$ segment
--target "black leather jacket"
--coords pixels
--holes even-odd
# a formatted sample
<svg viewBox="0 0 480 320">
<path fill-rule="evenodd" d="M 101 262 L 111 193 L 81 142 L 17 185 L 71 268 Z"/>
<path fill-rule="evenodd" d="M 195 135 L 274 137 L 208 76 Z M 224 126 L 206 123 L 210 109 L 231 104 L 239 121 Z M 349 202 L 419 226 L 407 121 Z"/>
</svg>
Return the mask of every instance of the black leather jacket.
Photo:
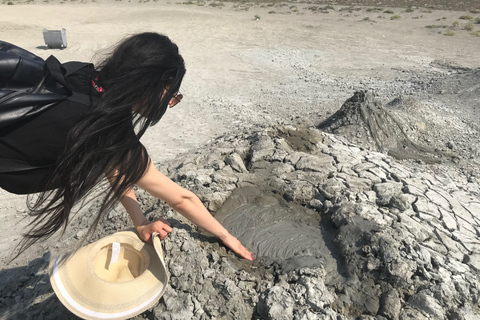
<svg viewBox="0 0 480 320">
<path fill-rule="evenodd" d="M 45 61 L 32 53 L 7 42 L 0 41 L 0 128 L 10 125 L 20 120 L 24 120 L 34 116 L 46 110 L 55 104 L 67 98 L 69 94 L 68 90 L 58 83 L 54 72 L 62 72 L 60 63 L 52 56 Z M 56 70 L 50 70 L 49 66 Z"/>
</svg>

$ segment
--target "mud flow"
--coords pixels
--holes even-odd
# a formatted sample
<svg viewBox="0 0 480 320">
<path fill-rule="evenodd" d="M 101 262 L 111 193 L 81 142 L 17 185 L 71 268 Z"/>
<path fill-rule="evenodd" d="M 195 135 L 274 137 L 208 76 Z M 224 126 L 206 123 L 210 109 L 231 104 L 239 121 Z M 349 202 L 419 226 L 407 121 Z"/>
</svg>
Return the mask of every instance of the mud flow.
<svg viewBox="0 0 480 320">
<path fill-rule="evenodd" d="M 319 214 L 302 206 L 289 203 L 277 196 L 254 187 L 247 187 L 234 190 L 230 198 L 226 200 L 222 207 L 214 216 L 236 237 L 248 248 L 253 252 L 256 258 L 269 263 L 275 263 L 280 266 L 284 273 L 300 267 L 313 267 L 322 265 L 328 273 L 338 274 L 336 257 L 333 246 L 334 231 L 329 231 L 322 227 Z"/>
</svg>

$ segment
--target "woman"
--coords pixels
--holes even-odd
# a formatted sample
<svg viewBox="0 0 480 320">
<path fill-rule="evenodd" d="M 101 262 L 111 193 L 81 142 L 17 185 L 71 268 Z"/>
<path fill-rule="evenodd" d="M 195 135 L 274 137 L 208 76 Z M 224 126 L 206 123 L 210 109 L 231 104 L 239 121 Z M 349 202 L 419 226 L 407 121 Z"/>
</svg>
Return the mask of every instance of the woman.
<svg viewBox="0 0 480 320">
<path fill-rule="evenodd" d="M 66 228 L 72 208 L 79 201 L 87 196 L 107 175 L 110 185 L 103 199 L 99 213 L 89 231 L 93 231 L 101 218 L 119 201 L 124 206 L 143 241 L 150 241 L 152 232 L 158 232 L 163 240 L 172 230 L 165 220 L 150 222 L 144 217 L 133 191 L 134 184 L 164 201 L 195 224 L 218 237 L 236 253 L 248 260 L 253 260 L 252 254 L 216 220 L 210 214 L 194 194 L 176 184 L 156 169 L 139 140 L 149 126 L 156 124 L 164 114 L 168 106 L 173 107 L 183 98 L 179 90 L 185 71 L 184 62 L 176 45 L 165 36 L 155 33 L 143 33 L 132 36 L 121 42 L 109 57 L 98 66 L 97 70 L 82 69 L 71 76 L 68 82 L 74 85 L 76 90 L 90 95 L 91 107 L 68 101 L 61 102 L 34 118 L 4 130 L 0 131 L 0 156 L 36 163 L 37 169 L 14 173 L 0 173 L 0 186 L 8 191 L 19 193 L 42 192 L 31 210 L 36 219 L 31 223 L 34 227 L 25 236 L 20 253 L 40 239 L 48 237 L 61 228 Z"/>
</svg>

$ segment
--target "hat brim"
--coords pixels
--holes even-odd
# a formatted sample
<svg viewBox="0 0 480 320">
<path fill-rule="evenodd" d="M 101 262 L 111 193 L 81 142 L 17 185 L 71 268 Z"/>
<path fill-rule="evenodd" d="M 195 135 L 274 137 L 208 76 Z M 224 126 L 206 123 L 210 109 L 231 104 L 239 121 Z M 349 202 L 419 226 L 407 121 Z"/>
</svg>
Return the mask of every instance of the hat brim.
<svg viewBox="0 0 480 320">
<path fill-rule="evenodd" d="M 137 234 L 132 231 L 123 231 L 107 237 L 80 249 L 72 255 L 59 257 L 51 261 L 49 270 L 51 284 L 58 298 L 71 312 L 84 319 L 109 319 L 113 320 L 130 318 L 154 306 L 165 291 L 168 280 L 160 241 L 157 235 L 152 236 L 155 247 L 140 240 Z M 112 281 L 101 277 L 95 272 L 94 265 L 97 253 L 111 246 L 115 242 L 120 243 L 122 250 L 121 254 L 130 255 L 130 259 L 141 261 L 140 271 L 131 279 L 124 281 Z"/>
</svg>

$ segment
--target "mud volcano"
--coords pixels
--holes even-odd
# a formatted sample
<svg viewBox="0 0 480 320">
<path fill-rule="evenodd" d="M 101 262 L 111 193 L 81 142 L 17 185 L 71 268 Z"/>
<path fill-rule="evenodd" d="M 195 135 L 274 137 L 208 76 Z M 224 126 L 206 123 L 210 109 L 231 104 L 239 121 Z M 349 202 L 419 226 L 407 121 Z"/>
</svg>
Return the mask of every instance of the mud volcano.
<svg viewBox="0 0 480 320">
<path fill-rule="evenodd" d="M 321 130 L 342 135 L 354 143 L 375 151 L 384 152 L 398 159 L 417 159 L 429 163 L 440 163 L 442 158 L 452 158 L 452 153 L 441 150 L 444 145 L 441 141 L 434 141 L 428 140 L 428 144 L 418 142 L 418 131 L 426 130 L 424 122 L 429 119 L 426 119 L 424 111 L 426 107 L 410 99 L 398 98 L 383 106 L 371 91 L 359 91 L 346 101 L 338 111 L 318 126 Z M 411 113 L 405 115 L 405 111 Z"/>
<path fill-rule="evenodd" d="M 213 214 L 256 255 L 253 263 L 238 258 L 216 238 L 207 235 L 159 200 L 139 190 L 137 197 L 149 219 L 167 218 L 175 229 L 164 241 L 167 267 L 171 277 L 168 288 L 158 305 L 138 317 L 152 319 L 194 319 L 345 320 L 349 319 L 380 320 L 478 319 L 480 312 L 480 217 L 479 183 L 448 163 L 429 166 L 419 161 L 403 161 L 355 144 L 343 137 L 311 128 L 289 126 L 275 127 L 266 126 L 243 130 L 218 138 L 202 148 L 160 166 L 160 170 L 182 185 L 196 193 Z M 0 318 L 14 319 L 19 318 L 74 319 L 53 294 L 45 270 L 48 258 L 48 253 L 19 270 L 3 270 L 0 279 Z M 127 228 L 129 219 L 126 213 L 118 211 L 109 214 L 106 220 L 101 222 L 97 238 Z M 78 220 L 77 230 L 83 231 L 97 209 L 95 205 Z M 407 128 L 408 138 L 418 140 L 429 137 Z M 413 104 L 402 103 L 391 106 L 399 112 Z M 425 121 L 425 128 L 433 124 Z"/>
<path fill-rule="evenodd" d="M 480 227 L 480 220 L 475 213 L 480 207 L 478 183 L 469 181 L 453 168 L 440 170 L 449 174 L 434 174 L 420 163 L 408 162 L 404 164 L 389 156 L 358 147 L 342 137 L 323 133 L 313 128 L 285 127 L 267 127 L 226 136 L 216 140 L 193 156 L 181 160 L 169 169 L 175 180 L 194 191 L 220 221 L 255 253 L 256 261 L 253 265 L 229 258 L 224 260 L 222 251 L 203 248 L 210 253 L 209 268 L 216 269 L 215 278 L 213 286 L 249 302 L 243 311 L 246 318 L 261 319 L 352 319 L 360 316 L 364 319 L 453 319 L 461 315 L 477 315 L 479 299 L 479 271 L 480 243 L 477 238 Z M 209 291 L 217 302 L 216 307 L 222 310 L 225 294 Z M 179 242 L 180 250 L 171 252 L 172 260 L 185 264 L 181 258 L 184 245 Z M 173 286 L 180 279 L 190 279 L 185 271 L 172 277 Z M 227 315 L 234 316 L 235 312 L 227 308 L 214 316 Z M 189 296 L 203 291 L 188 288 Z M 186 264 L 199 265 L 194 260 L 188 260 Z"/>
</svg>

